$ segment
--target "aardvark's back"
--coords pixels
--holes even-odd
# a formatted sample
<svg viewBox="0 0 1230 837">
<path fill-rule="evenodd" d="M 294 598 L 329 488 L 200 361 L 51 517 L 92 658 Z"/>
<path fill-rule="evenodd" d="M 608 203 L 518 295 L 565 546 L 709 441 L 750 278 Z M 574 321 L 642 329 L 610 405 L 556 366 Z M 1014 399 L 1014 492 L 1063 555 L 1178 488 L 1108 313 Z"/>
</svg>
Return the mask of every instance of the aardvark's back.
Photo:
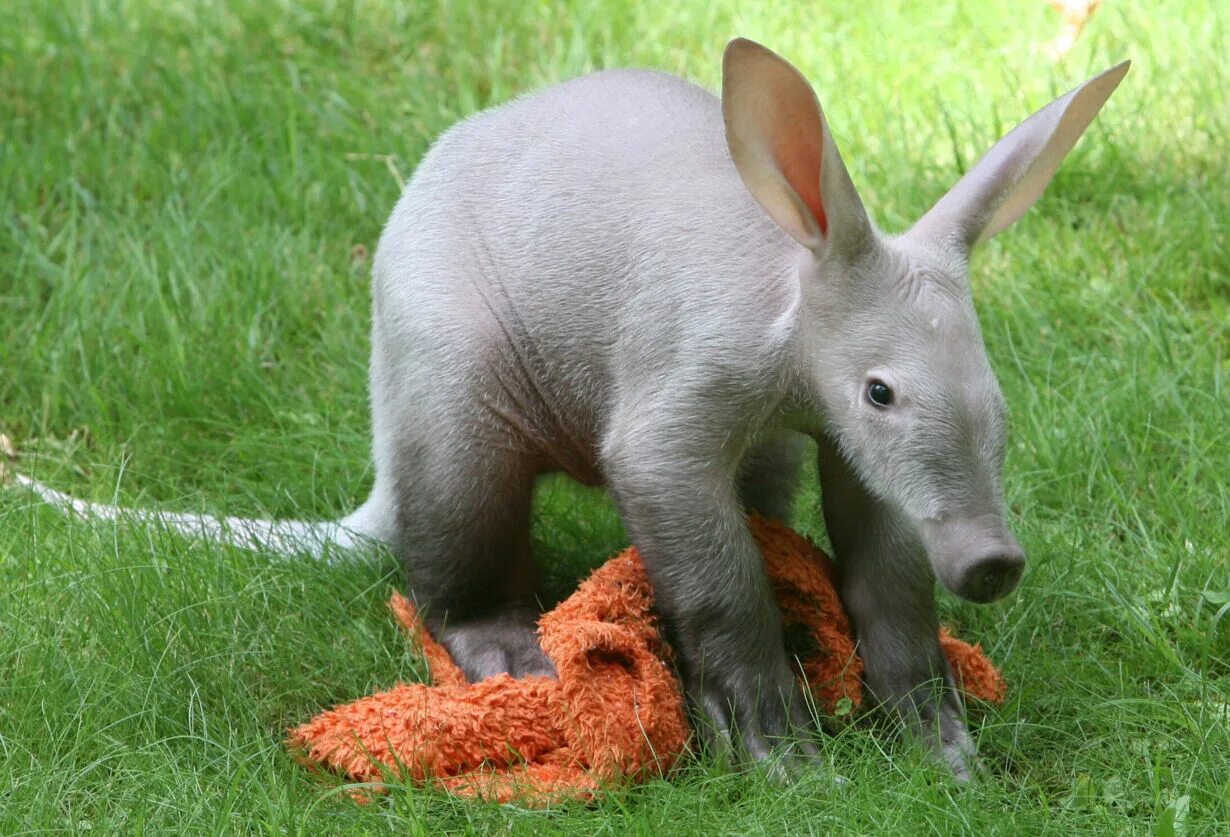
<svg viewBox="0 0 1230 837">
<path fill-rule="evenodd" d="M 402 381 L 423 378 L 405 365 L 431 364 L 434 385 L 443 369 L 457 368 L 456 351 L 501 359 L 488 367 L 504 388 L 518 391 L 501 408 L 504 417 L 555 450 L 551 458 L 576 475 L 593 482 L 593 452 L 611 399 L 667 376 L 685 386 L 702 374 L 697 366 L 758 367 L 743 378 L 757 378 L 784 338 L 780 316 L 793 301 L 796 282 L 784 281 L 802 250 L 763 214 L 741 183 L 727 149 L 719 99 L 700 88 L 667 74 L 618 69 L 586 76 L 479 115 L 449 130 L 425 158 L 386 226 L 374 268 L 375 315 L 373 389 L 385 370 Z"/>
</svg>

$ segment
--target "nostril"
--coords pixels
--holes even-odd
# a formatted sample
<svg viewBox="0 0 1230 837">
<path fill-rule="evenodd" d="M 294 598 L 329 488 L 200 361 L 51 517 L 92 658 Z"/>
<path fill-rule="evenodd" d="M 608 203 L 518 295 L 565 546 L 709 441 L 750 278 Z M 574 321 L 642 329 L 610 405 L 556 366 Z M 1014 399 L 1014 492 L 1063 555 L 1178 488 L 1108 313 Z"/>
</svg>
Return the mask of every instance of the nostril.
<svg viewBox="0 0 1230 837">
<path fill-rule="evenodd" d="M 1016 586 L 1023 572 L 1025 562 L 1024 555 L 1018 549 L 984 558 L 976 562 L 966 574 L 966 584 L 967 598 L 977 602 L 990 602 L 1000 598 L 1013 590 Z"/>
</svg>

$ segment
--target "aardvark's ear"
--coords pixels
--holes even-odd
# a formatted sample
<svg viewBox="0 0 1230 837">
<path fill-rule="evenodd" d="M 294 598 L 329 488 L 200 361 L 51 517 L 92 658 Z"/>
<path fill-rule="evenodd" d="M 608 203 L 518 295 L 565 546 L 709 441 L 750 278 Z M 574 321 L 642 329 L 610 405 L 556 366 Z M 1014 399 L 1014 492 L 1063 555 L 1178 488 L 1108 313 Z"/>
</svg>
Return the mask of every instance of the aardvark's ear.
<svg viewBox="0 0 1230 837">
<path fill-rule="evenodd" d="M 817 252 L 841 242 L 855 243 L 869 232 L 869 224 L 862 205 L 832 139 L 816 96 L 803 76 L 779 55 L 756 43 L 742 38 L 731 41 L 724 54 L 722 99 L 728 147 L 741 178 L 751 194 L 772 219 L 802 245 Z"/>
<path fill-rule="evenodd" d="M 1095 77 L 1036 112 L 999 141 L 915 226 L 916 233 L 935 240 L 958 241 L 968 247 L 993 236 L 1015 222 L 1042 194 L 1063 159 L 1075 144 L 1127 72 L 1130 62 L 1126 61 Z"/>
</svg>

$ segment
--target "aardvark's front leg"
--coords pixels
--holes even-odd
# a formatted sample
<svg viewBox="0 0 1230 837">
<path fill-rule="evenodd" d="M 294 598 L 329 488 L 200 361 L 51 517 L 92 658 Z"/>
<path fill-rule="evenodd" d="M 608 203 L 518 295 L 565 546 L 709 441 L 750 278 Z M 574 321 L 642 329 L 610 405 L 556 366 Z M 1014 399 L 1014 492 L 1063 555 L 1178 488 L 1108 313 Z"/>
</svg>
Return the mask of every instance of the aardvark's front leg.
<svg viewBox="0 0 1230 837">
<path fill-rule="evenodd" d="M 939 645 L 934 598 L 935 578 L 922 546 L 906 518 L 867 492 L 829 439 L 819 439 L 819 459 L 825 521 L 840 572 L 840 596 L 855 628 L 859 652 L 865 664 L 865 681 L 875 700 L 886 708 L 960 780 L 968 780 L 977 768 L 976 748 L 966 725 L 964 706 L 949 665 Z"/>
<path fill-rule="evenodd" d="M 679 659 L 690 700 L 709 717 L 719 741 L 739 744 L 747 755 L 759 761 L 777 752 L 814 754 L 814 745 L 794 738 L 811 728 L 811 714 L 784 652 L 779 611 L 756 544 L 748 531 L 736 491 L 737 461 L 703 455 L 704 443 L 694 428 L 680 434 L 662 423 L 652 427 L 615 428 L 604 451 L 606 473 L 629 533 L 640 551 L 655 590 L 655 600 Z"/>
</svg>

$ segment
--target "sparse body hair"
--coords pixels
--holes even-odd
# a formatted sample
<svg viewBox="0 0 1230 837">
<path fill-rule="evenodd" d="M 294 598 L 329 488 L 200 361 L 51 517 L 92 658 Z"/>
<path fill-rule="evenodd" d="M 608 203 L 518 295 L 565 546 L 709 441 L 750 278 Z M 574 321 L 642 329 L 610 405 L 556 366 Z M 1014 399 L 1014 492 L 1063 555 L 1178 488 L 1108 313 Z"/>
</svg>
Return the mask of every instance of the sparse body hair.
<svg viewBox="0 0 1230 837">
<path fill-rule="evenodd" d="M 788 734 L 811 723 L 782 646 L 777 606 L 744 520 L 748 510 L 787 515 L 806 435 L 817 442 L 826 523 L 841 570 L 841 592 L 857 633 L 871 691 L 960 778 L 976 767 L 962 704 L 936 640 L 935 580 L 971 601 L 993 601 L 1016 587 L 1025 559 L 1005 520 L 1001 477 L 1006 409 L 984 347 L 970 295 L 967 266 L 971 246 L 1007 227 L 1030 206 L 1128 68 L 1121 64 L 1045 107 L 1004 138 L 912 230 L 890 237 L 876 229 L 863 209 L 811 88 L 792 66 L 760 45 L 737 39 L 726 48 L 722 99 L 671 75 L 635 70 L 601 71 L 480 114 L 446 131 L 423 160 L 385 226 L 374 262 L 370 380 L 376 480 L 363 508 L 337 524 L 237 521 L 211 526 L 193 515 L 167 521 L 180 528 L 285 548 L 367 538 L 389 543 L 404 561 L 408 586 L 435 631 L 468 675 L 552 673 L 534 638 L 535 575 L 529 537 L 531 492 L 537 476 L 554 470 L 611 490 L 632 539 L 641 548 L 690 698 L 712 720 L 713 732 L 759 760 L 779 750 L 806 757 L 815 747 Z M 53 502 L 77 502 L 27 480 Z M 86 504 L 81 513 L 114 512 Z"/>
</svg>

